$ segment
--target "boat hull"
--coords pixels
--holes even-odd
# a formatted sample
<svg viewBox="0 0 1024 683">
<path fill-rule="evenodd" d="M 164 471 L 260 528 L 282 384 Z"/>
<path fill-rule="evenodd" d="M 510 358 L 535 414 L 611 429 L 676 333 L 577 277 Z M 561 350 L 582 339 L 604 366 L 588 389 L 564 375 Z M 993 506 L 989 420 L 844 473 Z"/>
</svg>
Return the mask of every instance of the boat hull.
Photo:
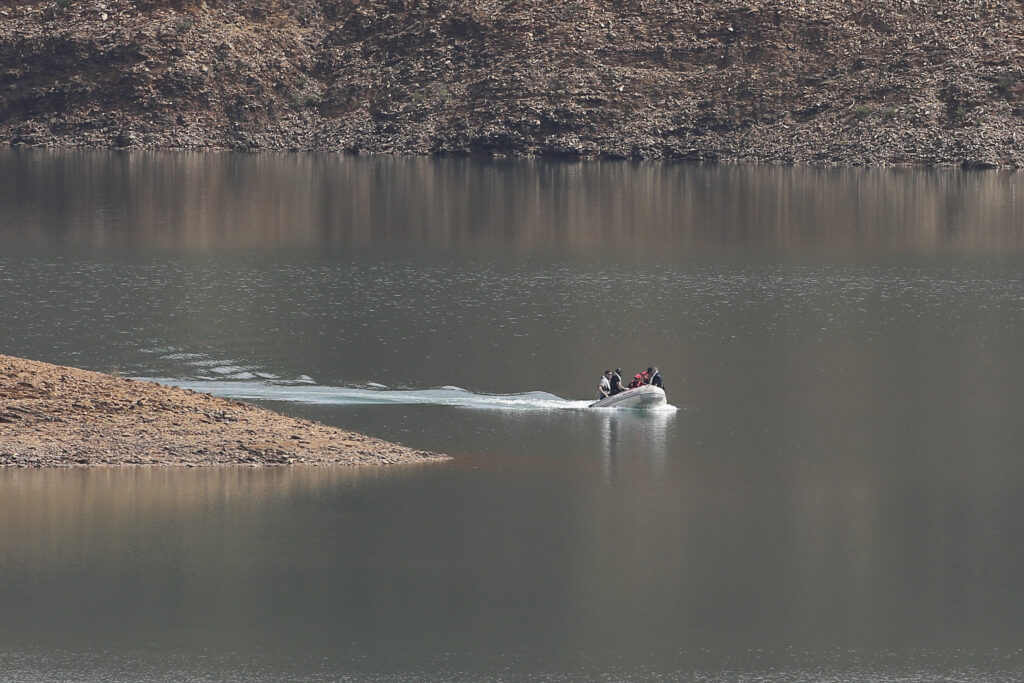
<svg viewBox="0 0 1024 683">
<path fill-rule="evenodd" d="M 602 399 L 593 403 L 588 407 L 595 408 L 615 408 L 640 409 L 655 408 L 666 404 L 666 395 L 663 389 L 649 385 L 644 385 Z"/>
</svg>

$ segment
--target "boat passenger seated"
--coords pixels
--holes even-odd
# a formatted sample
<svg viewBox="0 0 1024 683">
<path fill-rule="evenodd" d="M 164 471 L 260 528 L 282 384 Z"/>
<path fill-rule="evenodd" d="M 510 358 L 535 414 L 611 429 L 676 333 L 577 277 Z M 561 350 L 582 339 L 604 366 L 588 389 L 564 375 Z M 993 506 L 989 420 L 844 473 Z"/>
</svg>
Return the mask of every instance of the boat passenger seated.
<svg viewBox="0 0 1024 683">
<path fill-rule="evenodd" d="M 599 393 L 597 397 L 598 401 L 611 395 L 611 385 L 610 381 L 612 373 L 612 370 L 606 370 L 600 379 L 599 384 Z"/>
<path fill-rule="evenodd" d="M 609 379 L 610 381 L 610 395 L 615 395 L 626 390 L 622 385 L 621 368 L 616 368 L 612 373 Z"/>
</svg>

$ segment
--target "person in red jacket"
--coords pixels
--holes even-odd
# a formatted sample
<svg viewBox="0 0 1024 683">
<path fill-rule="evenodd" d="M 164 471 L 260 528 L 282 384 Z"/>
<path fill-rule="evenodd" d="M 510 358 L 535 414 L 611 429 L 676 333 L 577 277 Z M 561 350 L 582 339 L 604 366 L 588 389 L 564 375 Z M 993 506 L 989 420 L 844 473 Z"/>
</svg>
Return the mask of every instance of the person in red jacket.
<svg viewBox="0 0 1024 683">
<path fill-rule="evenodd" d="M 647 383 L 648 377 L 649 377 L 646 372 L 635 375 L 633 381 L 629 385 L 630 389 L 636 388 L 643 385 Z"/>
</svg>

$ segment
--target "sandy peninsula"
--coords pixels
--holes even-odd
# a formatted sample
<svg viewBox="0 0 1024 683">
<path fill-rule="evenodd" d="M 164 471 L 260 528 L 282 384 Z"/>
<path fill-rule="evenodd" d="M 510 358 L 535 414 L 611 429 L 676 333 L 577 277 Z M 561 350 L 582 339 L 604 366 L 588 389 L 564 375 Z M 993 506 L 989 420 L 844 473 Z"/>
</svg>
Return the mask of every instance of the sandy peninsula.
<svg viewBox="0 0 1024 683">
<path fill-rule="evenodd" d="M 443 460 L 447 457 L 302 419 L 285 416 L 257 406 L 170 386 L 0 355 L 0 467 L 66 467 L 136 465 L 195 466 L 308 464 L 313 465 L 372 465 Z"/>
</svg>

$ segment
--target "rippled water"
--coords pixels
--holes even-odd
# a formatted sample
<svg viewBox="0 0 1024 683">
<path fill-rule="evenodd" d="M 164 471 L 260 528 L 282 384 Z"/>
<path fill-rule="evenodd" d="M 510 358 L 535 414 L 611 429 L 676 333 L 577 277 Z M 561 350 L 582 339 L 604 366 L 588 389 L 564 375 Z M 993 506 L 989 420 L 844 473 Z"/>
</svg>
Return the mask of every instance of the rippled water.
<svg viewBox="0 0 1024 683">
<path fill-rule="evenodd" d="M 1024 408 L 1024 180 L 1014 174 L 625 164 L 566 164 L 345 158 L 309 155 L 150 155 L 0 152 L 0 352 L 208 390 L 455 456 L 447 465 L 363 469 L 0 471 L 0 680 L 436 680 L 1009 681 L 1024 678 L 1023 562 Z M 601 370 L 619 365 L 629 374 L 653 363 L 662 368 L 672 408 L 664 411 L 589 411 Z"/>
</svg>

